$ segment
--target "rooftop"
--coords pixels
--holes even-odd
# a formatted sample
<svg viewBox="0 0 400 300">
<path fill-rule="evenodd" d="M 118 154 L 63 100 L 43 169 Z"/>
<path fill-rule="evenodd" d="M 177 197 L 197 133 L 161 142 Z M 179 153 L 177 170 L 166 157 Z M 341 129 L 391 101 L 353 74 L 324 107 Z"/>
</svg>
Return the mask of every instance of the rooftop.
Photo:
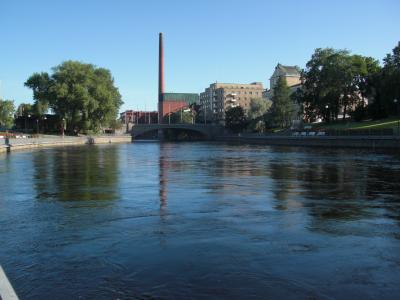
<svg viewBox="0 0 400 300">
<path fill-rule="evenodd" d="M 163 93 L 163 100 L 166 101 L 184 101 L 190 104 L 197 102 L 199 98 L 199 94 L 195 93 Z"/>
<path fill-rule="evenodd" d="M 278 64 L 275 69 L 277 69 L 281 70 L 281 72 L 289 76 L 300 76 L 300 68 L 297 66 L 285 66 L 279 63 Z"/>
</svg>

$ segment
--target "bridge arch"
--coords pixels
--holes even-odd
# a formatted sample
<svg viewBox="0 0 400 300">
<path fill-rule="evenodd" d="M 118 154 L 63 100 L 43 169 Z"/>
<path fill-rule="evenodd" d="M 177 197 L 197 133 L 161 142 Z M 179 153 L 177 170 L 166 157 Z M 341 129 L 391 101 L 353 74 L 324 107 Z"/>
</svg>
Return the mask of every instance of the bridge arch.
<svg viewBox="0 0 400 300">
<path fill-rule="evenodd" d="M 169 130 L 178 131 L 195 132 L 201 135 L 206 139 L 212 139 L 217 135 L 222 133 L 221 130 L 223 131 L 223 127 L 219 125 L 214 125 L 192 124 L 137 124 L 132 126 L 131 133 L 133 138 L 138 137 L 147 133 L 151 132 L 155 133 L 161 130 L 165 132 Z"/>
</svg>

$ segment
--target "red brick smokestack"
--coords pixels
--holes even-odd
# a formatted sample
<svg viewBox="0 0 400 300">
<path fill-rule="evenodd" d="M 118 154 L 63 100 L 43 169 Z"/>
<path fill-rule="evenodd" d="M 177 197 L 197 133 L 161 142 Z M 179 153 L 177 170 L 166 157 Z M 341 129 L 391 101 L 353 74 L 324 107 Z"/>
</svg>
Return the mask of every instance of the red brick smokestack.
<svg viewBox="0 0 400 300">
<path fill-rule="evenodd" d="M 159 33 L 159 75 L 158 73 L 159 78 L 158 97 L 158 103 L 159 119 L 159 123 L 162 123 L 163 117 L 163 105 L 164 83 L 164 60 L 163 37 L 162 33 Z"/>
</svg>

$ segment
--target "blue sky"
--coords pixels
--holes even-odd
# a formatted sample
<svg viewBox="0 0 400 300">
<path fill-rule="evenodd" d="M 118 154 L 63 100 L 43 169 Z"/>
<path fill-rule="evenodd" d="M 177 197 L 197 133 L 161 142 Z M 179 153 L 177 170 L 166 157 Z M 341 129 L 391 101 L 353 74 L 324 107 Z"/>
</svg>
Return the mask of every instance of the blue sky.
<svg viewBox="0 0 400 300">
<path fill-rule="evenodd" d="M 70 59 L 90 63 L 107 68 L 111 71 L 125 103 L 121 110 L 129 108 L 155 109 L 157 100 L 157 68 L 158 34 L 161 30 L 165 36 L 165 56 L 166 92 L 200 92 L 214 81 L 246 83 L 261 81 L 267 88 L 269 78 L 278 62 L 289 65 L 305 66 L 315 48 L 322 47 L 346 48 L 355 53 L 374 57 L 380 60 L 391 51 L 400 39 L 400 0 L 328 1 L 281 1 L 191 0 L 181 1 L 64 0 L 40 1 L 0 0 L 0 98 L 14 99 L 17 105 L 22 102 L 32 102 L 32 92 L 23 86 L 24 81 L 34 72 L 46 71 L 50 73 L 52 67 Z"/>
</svg>

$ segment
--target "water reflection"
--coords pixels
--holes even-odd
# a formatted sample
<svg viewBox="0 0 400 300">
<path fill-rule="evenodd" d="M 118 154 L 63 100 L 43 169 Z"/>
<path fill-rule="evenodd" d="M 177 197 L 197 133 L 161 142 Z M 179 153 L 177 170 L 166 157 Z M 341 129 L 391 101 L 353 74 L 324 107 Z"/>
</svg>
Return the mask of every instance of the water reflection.
<svg viewBox="0 0 400 300">
<path fill-rule="evenodd" d="M 37 199 L 54 199 L 64 201 L 105 200 L 114 200 L 119 198 L 119 193 L 117 188 L 119 172 L 118 168 L 119 164 L 119 156 L 116 147 L 112 146 L 108 147 L 94 147 L 78 147 L 72 148 L 67 151 L 60 149 L 53 149 L 49 154 L 49 150 L 37 152 L 33 157 L 34 173 L 34 181 L 37 195 Z"/>
<path fill-rule="evenodd" d="M 0 232 L 1 236 L 0 259 L 21 297 L 29 299 L 124 299 L 141 298 L 184 299 L 188 298 L 261 299 L 345 299 L 395 298 L 400 292 L 400 198 L 400 159 L 397 155 L 351 151 L 330 151 L 315 149 L 197 143 L 160 144 L 156 143 L 59 148 L 9 155 L 5 161 L 0 161 L 0 183 L 0 207 Z"/>
<path fill-rule="evenodd" d="M 160 208 L 160 215 L 162 219 L 165 215 L 166 211 L 167 200 L 167 196 L 168 172 L 168 163 L 167 150 L 165 144 L 160 144 L 159 163 L 159 186 Z"/>
</svg>

